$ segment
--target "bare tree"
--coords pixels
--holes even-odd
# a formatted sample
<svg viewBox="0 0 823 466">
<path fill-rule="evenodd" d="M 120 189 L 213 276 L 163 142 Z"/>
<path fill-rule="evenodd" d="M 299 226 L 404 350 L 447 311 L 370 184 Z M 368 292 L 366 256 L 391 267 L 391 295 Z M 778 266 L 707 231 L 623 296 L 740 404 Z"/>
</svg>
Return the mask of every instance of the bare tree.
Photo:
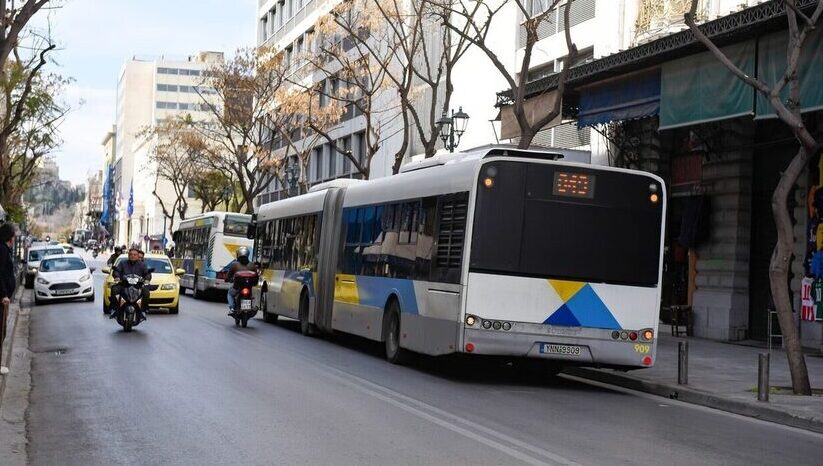
<svg viewBox="0 0 823 466">
<path fill-rule="evenodd" d="M 197 121 L 189 119 L 190 124 L 201 136 L 200 157 L 211 169 L 230 173 L 241 196 L 238 209 L 253 213 L 255 197 L 262 193 L 274 178 L 274 174 L 264 168 L 264 161 L 270 158 L 271 130 L 269 124 L 271 114 L 277 106 L 276 96 L 282 87 L 284 69 L 281 54 L 276 54 L 270 49 L 265 47 L 239 50 L 233 59 L 211 66 L 202 85 L 196 89 L 203 101 L 202 108 L 211 113 L 210 118 Z"/>
<path fill-rule="evenodd" d="M 578 51 L 572 40 L 569 26 L 564 29 L 567 54 L 563 61 L 564 65 L 558 76 L 558 82 L 555 99 L 549 108 L 537 115 L 530 115 L 526 103 L 528 78 L 535 44 L 538 42 L 538 29 L 541 23 L 549 21 L 554 11 L 563 0 L 550 0 L 545 11 L 532 11 L 529 0 L 500 0 L 492 2 L 467 2 L 463 0 L 436 0 L 452 2 L 442 5 L 440 12 L 444 25 L 455 34 L 479 49 L 486 55 L 511 89 L 511 110 L 520 130 L 519 148 L 528 148 L 537 133 L 561 114 L 562 106 L 562 96 L 565 89 L 568 71 L 577 61 Z M 526 40 L 519 66 L 513 73 L 498 55 L 488 35 L 498 22 L 509 20 L 501 13 L 508 5 L 513 5 L 525 18 L 522 26 L 526 35 Z M 574 0 L 567 0 L 563 6 L 564 24 L 569 24 L 570 10 Z"/>
<path fill-rule="evenodd" d="M 312 152 L 321 140 L 325 139 L 333 142 L 329 135 L 330 129 L 339 122 L 343 110 L 338 101 L 330 100 L 324 104 L 321 100 L 326 94 L 320 91 L 318 85 L 308 88 L 297 86 L 288 89 L 284 89 L 277 95 L 279 104 L 274 119 L 269 123 L 277 132 L 277 136 L 272 141 L 279 140 L 285 143 L 284 148 L 270 150 L 272 156 L 268 162 L 269 169 L 284 187 L 287 183 L 283 174 L 290 159 L 296 159 L 299 165 L 298 193 L 308 192 L 308 166 Z"/>
<path fill-rule="evenodd" d="M 158 124 L 143 129 L 140 134 L 145 144 L 149 144 L 149 159 L 151 163 L 147 168 L 147 175 L 155 177 L 154 189 L 152 193 L 160 205 L 162 213 L 168 221 L 167 231 L 173 231 L 175 217 L 179 217 L 181 221 L 185 219 L 188 211 L 188 190 L 202 169 L 202 163 L 197 161 L 196 152 L 200 145 L 198 136 L 186 120 L 170 118 L 164 120 Z M 162 183 L 172 188 L 173 197 L 170 199 L 157 192 Z"/>
<path fill-rule="evenodd" d="M 443 28 L 438 19 L 446 16 L 449 3 L 442 0 L 413 0 L 406 2 L 395 0 L 350 0 L 338 6 L 333 18 L 338 27 L 357 45 L 358 56 L 371 56 L 372 65 L 380 67 L 385 81 L 391 84 L 392 91 L 396 92 L 400 111 L 402 139 L 394 158 L 393 172 L 397 173 L 411 141 L 412 133 L 419 139 L 426 157 L 432 157 L 437 150 L 438 138 L 437 118 L 440 114 L 447 111 L 453 91 L 453 69 L 468 48 L 469 42 L 462 36 L 456 36 L 447 28 Z M 463 32 L 468 34 L 467 23 Z"/>
<path fill-rule="evenodd" d="M 795 0 L 784 0 L 788 25 L 788 45 L 786 53 L 787 65 L 782 75 L 776 83 L 770 84 L 757 77 L 748 75 L 730 60 L 710 38 L 696 25 L 696 16 L 699 0 L 692 0 L 691 8 L 685 15 L 685 21 L 696 38 L 733 74 L 767 99 L 779 118 L 792 132 L 799 145 L 798 151 L 781 176 L 772 197 L 772 209 L 777 232 L 777 240 L 770 264 L 770 286 L 787 354 L 792 381 L 793 390 L 796 394 L 811 395 L 810 383 L 799 336 L 794 320 L 790 292 L 787 285 L 794 248 L 793 224 L 787 203 L 788 197 L 811 157 L 820 150 L 821 144 L 809 130 L 801 113 L 800 88 L 798 69 L 802 49 L 808 37 L 816 27 L 823 11 L 823 2 L 819 2 L 812 14 L 808 16 L 799 10 Z M 784 100 L 783 92 L 788 87 L 788 99 Z"/>
</svg>

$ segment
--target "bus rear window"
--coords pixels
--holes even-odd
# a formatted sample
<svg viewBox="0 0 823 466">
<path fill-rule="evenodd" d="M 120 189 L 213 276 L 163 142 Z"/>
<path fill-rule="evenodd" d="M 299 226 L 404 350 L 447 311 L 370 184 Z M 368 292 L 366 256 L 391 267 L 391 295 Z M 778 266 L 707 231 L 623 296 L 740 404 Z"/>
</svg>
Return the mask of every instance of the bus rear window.
<svg viewBox="0 0 823 466">
<path fill-rule="evenodd" d="M 249 224 L 249 220 L 238 220 L 227 218 L 225 219 L 223 231 L 224 235 L 233 236 L 240 236 L 245 237 L 247 233 L 247 229 Z"/>
<path fill-rule="evenodd" d="M 658 283 L 662 218 L 662 202 L 651 202 L 651 193 L 663 189 L 654 179 L 647 176 L 579 167 L 515 162 L 496 162 L 483 167 L 478 188 L 470 267 L 474 271 L 602 283 L 654 286 Z M 494 174 L 493 182 L 484 183 L 486 171 Z"/>
</svg>

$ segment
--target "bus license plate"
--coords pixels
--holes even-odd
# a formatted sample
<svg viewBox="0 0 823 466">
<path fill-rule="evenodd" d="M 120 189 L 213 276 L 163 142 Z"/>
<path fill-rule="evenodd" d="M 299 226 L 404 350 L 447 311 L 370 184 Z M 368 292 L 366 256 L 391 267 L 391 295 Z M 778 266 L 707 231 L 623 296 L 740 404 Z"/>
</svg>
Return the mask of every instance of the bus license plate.
<svg viewBox="0 0 823 466">
<path fill-rule="evenodd" d="M 575 356 L 580 356 L 580 347 L 572 345 L 564 345 L 544 343 L 540 345 L 540 353 L 545 354 L 553 354 Z"/>
<path fill-rule="evenodd" d="M 241 300 L 240 305 L 241 303 L 240 309 L 243 310 L 251 310 L 252 304 L 250 300 Z"/>
</svg>

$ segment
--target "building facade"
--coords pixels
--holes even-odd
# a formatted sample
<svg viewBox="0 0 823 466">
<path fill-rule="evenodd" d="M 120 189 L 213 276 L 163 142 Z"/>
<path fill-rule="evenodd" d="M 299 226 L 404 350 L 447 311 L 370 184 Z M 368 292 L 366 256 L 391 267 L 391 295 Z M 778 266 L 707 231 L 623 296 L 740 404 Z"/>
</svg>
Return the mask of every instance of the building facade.
<svg viewBox="0 0 823 466">
<path fill-rule="evenodd" d="M 639 1 L 594 1 L 594 21 L 603 38 L 594 40 L 592 57 L 571 67 L 563 99 L 575 103 L 564 117 L 582 131 L 595 131 L 591 137 L 592 158 L 604 164 L 643 169 L 657 173 L 666 180 L 670 190 L 661 319 L 666 320 L 668 305 L 690 305 L 693 311 L 695 335 L 729 342 L 750 339 L 779 343 L 779 333 L 770 296 L 769 265 L 777 237 L 771 210 L 771 196 L 782 172 L 799 148 L 790 131 L 776 118 L 770 104 L 725 69 L 687 29 L 682 17 L 691 2 L 674 0 L 661 2 Z M 703 1 L 697 15 L 701 29 L 745 72 L 767 82 L 775 82 L 785 66 L 786 40 L 786 12 L 781 1 Z M 797 248 L 792 261 L 791 291 L 802 342 L 805 347 L 823 350 L 823 317 L 802 311 L 802 290 L 816 277 L 811 258 L 819 254 L 815 231 L 820 223 L 814 198 L 822 179 L 819 154 L 814 157 L 796 186 L 791 202 Z M 801 106 L 807 126 L 819 138 L 823 132 L 819 111 L 823 106 L 820 86 L 823 40 L 818 32 L 809 37 L 800 62 Z M 557 88 L 557 74 L 534 76 L 531 100 Z M 798 1 L 799 8 L 808 11 L 817 1 Z M 503 91 L 499 104 L 505 106 L 507 95 Z M 619 17 L 620 27 L 607 28 Z"/>
<path fill-rule="evenodd" d="M 307 63 L 299 57 L 318 50 L 315 28 L 320 18 L 342 2 L 338 0 L 260 0 L 258 9 L 257 36 L 258 46 L 272 47 L 276 52 L 285 52 L 288 62 L 294 62 L 294 72 L 305 71 Z M 453 72 L 454 91 L 450 100 L 450 107 L 456 111 L 460 108 L 470 116 L 470 122 L 461 140 L 460 148 L 468 148 L 497 142 L 495 92 L 506 82 L 494 73 L 487 73 L 483 79 L 477 79 L 477 69 L 490 69 L 487 57 L 479 50 L 469 50 L 458 63 Z M 395 156 L 402 144 L 402 121 L 395 90 L 388 89 L 373 100 L 373 126 L 380 127 L 380 148 L 371 161 L 369 178 L 391 175 Z M 360 176 L 353 164 L 325 139 L 308 142 L 307 138 L 301 144 L 313 144 L 306 180 L 313 184 L 336 178 Z M 358 160 L 362 160 L 366 153 L 365 142 L 367 127 L 364 117 L 355 110 L 345 112 L 340 122 L 328 132 L 337 146 L 351 151 Z M 509 39 L 515 32 L 513 21 L 515 11 L 513 6 L 503 13 L 499 26 L 493 30 L 490 40 L 501 43 L 510 43 Z M 284 197 L 287 189 L 276 179 L 257 200 L 258 204 Z M 301 85 L 308 86 L 320 84 L 331 89 L 336 83 L 323 72 L 309 72 Z M 425 151 L 413 128 L 404 157 L 404 162 Z M 444 34 L 444 29 L 432 23 L 426 33 L 433 36 L 428 42 L 430 56 L 436 56 L 437 34 Z M 423 115 L 428 114 L 431 100 L 431 89 L 420 90 L 418 110 Z M 502 59 L 513 63 L 515 48 L 503 47 L 499 52 Z M 275 155 L 284 152 L 286 144 L 275 137 Z M 439 109 L 434 118 L 440 117 Z"/>
<path fill-rule="evenodd" d="M 156 142 L 141 135 L 148 128 L 167 118 L 189 115 L 195 120 L 211 118 L 202 101 L 201 94 L 205 95 L 210 92 L 203 84 L 206 70 L 214 64 L 223 60 L 223 54 L 219 52 L 201 52 L 196 55 L 180 59 L 165 58 L 134 58 L 124 63 L 118 82 L 117 105 L 117 120 L 114 133 L 114 154 L 113 175 L 116 200 L 117 224 L 114 228 L 118 244 L 139 244 L 147 248 L 170 241 L 172 230 L 181 220 L 178 212 L 171 220 L 163 213 L 163 205 L 171 205 L 176 197 L 169 181 L 158 177 L 150 155 Z M 188 213 L 201 213 L 201 203 L 191 195 L 187 200 L 189 208 Z"/>
</svg>

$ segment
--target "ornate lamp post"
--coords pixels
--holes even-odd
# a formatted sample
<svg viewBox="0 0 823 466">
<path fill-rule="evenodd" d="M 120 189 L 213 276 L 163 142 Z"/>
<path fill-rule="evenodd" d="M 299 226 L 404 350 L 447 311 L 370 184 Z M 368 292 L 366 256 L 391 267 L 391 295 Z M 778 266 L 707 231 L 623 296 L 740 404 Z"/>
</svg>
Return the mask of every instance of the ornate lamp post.
<svg viewBox="0 0 823 466">
<path fill-rule="evenodd" d="M 459 145 L 460 139 L 464 133 L 467 127 L 468 121 L 470 117 L 462 109 L 461 105 L 457 113 L 451 110 L 451 117 L 444 111 L 442 116 L 436 123 L 439 129 L 440 137 L 444 144 L 444 147 L 451 152 Z"/>
</svg>

